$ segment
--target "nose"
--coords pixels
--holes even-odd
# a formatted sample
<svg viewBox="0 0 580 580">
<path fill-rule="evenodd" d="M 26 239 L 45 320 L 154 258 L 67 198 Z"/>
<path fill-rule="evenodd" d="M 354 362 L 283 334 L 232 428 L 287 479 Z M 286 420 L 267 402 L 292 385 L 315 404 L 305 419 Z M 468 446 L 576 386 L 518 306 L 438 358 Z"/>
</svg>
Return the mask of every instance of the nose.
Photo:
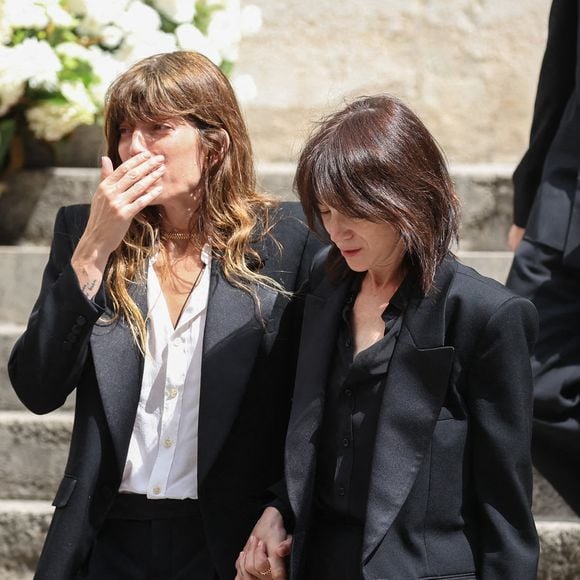
<svg viewBox="0 0 580 580">
<path fill-rule="evenodd" d="M 330 212 L 330 214 L 324 221 L 324 225 L 333 243 L 339 243 L 344 240 L 349 239 L 352 233 L 345 219 L 337 212 Z"/>
<path fill-rule="evenodd" d="M 146 140 L 145 136 L 142 131 L 138 129 L 134 129 L 131 134 L 130 139 L 130 155 L 133 156 L 146 150 L 147 150 Z"/>
</svg>

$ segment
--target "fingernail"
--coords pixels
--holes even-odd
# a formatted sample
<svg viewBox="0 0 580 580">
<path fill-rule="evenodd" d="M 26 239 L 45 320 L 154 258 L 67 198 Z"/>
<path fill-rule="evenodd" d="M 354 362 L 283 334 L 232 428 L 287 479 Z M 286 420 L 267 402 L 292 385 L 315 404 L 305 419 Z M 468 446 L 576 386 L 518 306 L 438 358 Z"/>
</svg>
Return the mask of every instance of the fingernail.
<svg viewBox="0 0 580 580">
<path fill-rule="evenodd" d="M 142 154 L 143 158 L 146 158 L 144 159 L 151 157 L 151 153 L 148 151 L 144 151 Z"/>
<path fill-rule="evenodd" d="M 160 163 L 164 161 L 165 159 L 164 155 L 156 155 L 154 159 L 155 162 Z"/>
</svg>

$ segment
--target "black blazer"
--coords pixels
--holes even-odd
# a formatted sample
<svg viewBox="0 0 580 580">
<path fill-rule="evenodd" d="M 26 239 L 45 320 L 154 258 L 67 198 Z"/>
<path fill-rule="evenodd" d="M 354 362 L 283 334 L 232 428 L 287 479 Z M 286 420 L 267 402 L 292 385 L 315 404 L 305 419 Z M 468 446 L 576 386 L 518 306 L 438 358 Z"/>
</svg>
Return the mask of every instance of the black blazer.
<svg viewBox="0 0 580 580">
<path fill-rule="evenodd" d="M 125 323 L 103 324 L 98 318 L 108 311 L 85 298 L 70 264 L 71 255 L 85 227 L 89 206 L 71 206 L 58 211 L 54 237 L 40 292 L 26 330 L 15 345 L 9 363 L 10 380 L 23 403 L 35 413 L 47 413 L 61 406 L 76 388 L 75 418 L 68 463 L 53 504 L 56 508 L 37 570 L 37 580 L 72 579 L 89 554 L 95 535 L 108 512 L 120 484 L 139 397 L 144 362 Z M 264 505 L 264 491 L 282 476 L 284 438 L 290 406 L 294 362 L 287 298 L 262 287 L 256 287 L 260 303 L 261 322 L 251 295 L 227 283 L 217 263 L 213 261 L 203 351 L 199 427 L 198 477 L 200 506 L 209 547 L 221 578 L 230 579 L 235 575 L 234 563 Z M 298 203 L 281 205 L 278 223 L 272 232 L 282 248 L 268 240 L 260 246 L 261 272 L 281 282 L 288 290 L 295 291 L 307 275 L 313 253 L 320 247 L 302 223 Z M 146 311 L 146 287 L 135 283 L 130 291 L 139 306 Z"/>
<path fill-rule="evenodd" d="M 578 191 L 578 176 L 580 169 L 580 24 L 580 0 L 553 0 L 550 15 L 548 37 L 537 89 L 529 148 L 514 173 L 514 224 L 526 228 L 526 238 L 563 252 L 563 264 L 580 268 L 580 195 Z"/>
<path fill-rule="evenodd" d="M 528 353 L 537 331 L 537 315 L 532 304 L 449 257 L 438 269 L 434 289 L 427 298 L 416 291 L 409 302 L 386 379 L 373 458 L 361 567 L 363 579 L 466 578 L 536 580 L 538 540 L 530 508 L 532 485 L 530 449 L 532 406 L 532 380 Z M 286 445 L 286 487 L 295 522 L 290 578 L 297 578 L 307 533 L 316 464 L 317 440 L 323 413 L 325 388 L 342 309 L 351 281 L 333 285 L 323 274 L 322 255 L 310 279 L 323 279 L 307 294 L 293 404 Z"/>
</svg>

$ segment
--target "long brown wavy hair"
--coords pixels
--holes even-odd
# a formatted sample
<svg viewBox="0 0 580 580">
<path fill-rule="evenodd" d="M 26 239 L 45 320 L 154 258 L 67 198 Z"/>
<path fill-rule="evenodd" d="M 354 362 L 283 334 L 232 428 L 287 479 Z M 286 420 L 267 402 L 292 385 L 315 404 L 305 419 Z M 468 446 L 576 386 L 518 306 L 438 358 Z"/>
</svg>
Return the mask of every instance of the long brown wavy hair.
<svg viewBox="0 0 580 580">
<path fill-rule="evenodd" d="M 150 56 L 137 63 L 115 80 L 108 90 L 105 111 L 105 131 L 108 153 L 115 168 L 121 164 L 118 148 L 121 124 L 141 121 L 152 122 L 173 118 L 183 118 L 199 130 L 202 153 L 202 182 L 204 187 L 199 204 L 190 223 L 192 238 L 211 242 L 213 257 L 219 261 L 225 277 L 233 284 L 255 295 L 252 289 L 256 283 L 282 290 L 275 281 L 259 273 L 260 257 L 251 244 L 267 235 L 271 226 L 269 218 L 273 204 L 271 199 L 256 191 L 255 174 L 251 144 L 233 89 L 225 76 L 209 59 L 198 53 L 185 51 Z M 128 291 L 130 282 L 144 281 L 146 260 L 164 247 L 160 242 L 161 212 L 154 206 L 146 208 L 134 218 L 121 244 L 110 257 L 105 277 L 115 316 L 125 319 L 137 343 L 144 353 L 146 341 L 146 321 Z"/>
<path fill-rule="evenodd" d="M 346 215 L 376 222 L 387 222 L 397 229 L 405 245 L 405 261 L 407 268 L 415 274 L 424 293 L 430 291 L 437 267 L 449 252 L 453 242 L 457 241 L 460 215 L 459 200 L 448 172 L 444 155 L 433 137 L 419 118 L 401 101 L 387 93 L 373 96 L 360 97 L 320 122 L 306 143 L 300 155 L 294 184 L 311 228 L 315 228 L 320 219 L 319 205 L 327 205 Z M 344 269 L 344 260 L 334 247 L 327 262 L 330 272 L 339 275 Z"/>
</svg>

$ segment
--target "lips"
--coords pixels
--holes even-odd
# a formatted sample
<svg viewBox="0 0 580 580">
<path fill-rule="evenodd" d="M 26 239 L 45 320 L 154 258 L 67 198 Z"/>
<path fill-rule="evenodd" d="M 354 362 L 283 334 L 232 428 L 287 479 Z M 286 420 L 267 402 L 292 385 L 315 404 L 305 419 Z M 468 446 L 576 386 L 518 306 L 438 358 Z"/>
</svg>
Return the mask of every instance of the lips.
<svg viewBox="0 0 580 580">
<path fill-rule="evenodd" d="M 346 257 L 351 257 L 357 254 L 360 250 L 361 249 L 340 249 L 340 251 L 343 257 L 348 258 Z"/>
</svg>

